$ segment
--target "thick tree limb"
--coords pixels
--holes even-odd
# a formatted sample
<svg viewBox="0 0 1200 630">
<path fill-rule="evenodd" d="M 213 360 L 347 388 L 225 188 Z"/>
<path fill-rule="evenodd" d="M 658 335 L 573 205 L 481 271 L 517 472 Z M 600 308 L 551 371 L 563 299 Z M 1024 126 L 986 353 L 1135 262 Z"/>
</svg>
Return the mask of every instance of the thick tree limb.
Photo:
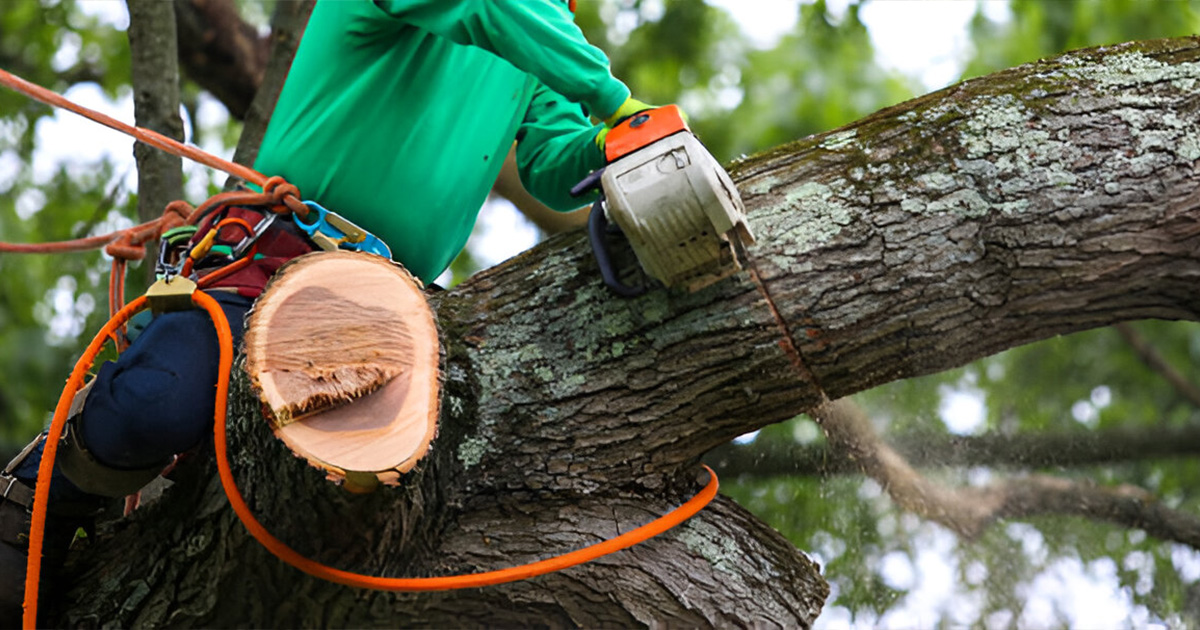
<svg viewBox="0 0 1200 630">
<path fill-rule="evenodd" d="M 762 288 L 742 275 L 691 294 L 655 291 L 635 300 L 616 300 L 600 283 L 586 243 L 579 233 L 564 234 L 441 295 L 435 304 L 448 349 L 441 431 L 426 462 L 410 475 L 403 490 L 352 502 L 304 477 L 268 433 L 256 411 L 234 419 L 239 482 L 262 517 L 303 550 L 361 570 L 407 569 L 444 574 L 463 567 L 498 568 L 553 543 L 569 547 L 605 527 L 627 529 L 693 491 L 696 459 L 733 437 L 868 387 L 961 364 L 1014 345 L 1119 321 L 1149 317 L 1196 318 L 1200 220 L 1200 145 L 1200 41 L 1188 38 L 1079 52 L 985 77 L 878 113 L 844 129 L 798 142 L 734 166 L 758 241 L 749 253 Z M 120 583 L 104 582 L 97 570 L 79 577 L 118 623 L 165 619 L 164 623 L 209 625 L 239 612 L 243 625 L 294 624 L 299 608 L 331 602 L 322 619 L 375 619 L 376 606 L 392 625 L 433 625 L 432 611 L 460 611 L 480 602 L 507 624 L 523 609 L 557 624 L 642 620 L 635 602 L 669 557 L 679 558 L 680 575 L 656 579 L 655 614 L 667 623 L 728 625 L 715 611 L 728 604 L 751 624 L 807 625 L 825 596 L 812 564 L 761 524 L 726 511 L 704 512 L 693 526 L 579 570 L 473 594 L 367 595 L 306 579 L 264 558 L 242 535 L 212 487 L 180 481 L 181 490 L 96 549 Z M 133 566 L 114 551 L 150 541 L 180 558 Z M 1106 491 L 1112 510 L 1141 501 Z M 1025 499 L 1005 498 L 1006 509 L 1033 511 Z M 311 519 L 294 519 L 296 504 L 311 508 Z M 495 550 L 503 556 L 483 558 L 471 549 Z M 736 595 L 754 592 L 754 609 Z"/>
<path fill-rule="evenodd" d="M 443 326 L 465 362 L 463 381 L 486 405 L 476 421 L 487 446 L 482 462 L 523 452 L 540 453 L 519 485 L 538 479 L 558 450 L 574 459 L 621 462 L 592 472 L 653 487 L 669 469 L 754 428 L 788 418 L 816 404 L 824 391 L 832 399 L 890 381 L 954 367 L 1000 350 L 1055 335 L 1138 318 L 1196 318 L 1200 297 L 1192 288 L 1200 275 L 1200 178 L 1195 177 L 1200 125 L 1192 82 L 1200 78 L 1196 40 L 1184 39 L 1080 52 L 973 81 L 879 113 L 845 129 L 796 143 L 734 167 L 759 242 L 749 251 L 772 301 L 742 277 L 693 294 L 658 291 L 634 300 L 615 300 L 601 287 L 582 236 L 567 235 L 463 283 L 442 303 Z M 814 378 L 806 379 L 781 344 L 794 343 Z"/>
<path fill-rule="evenodd" d="M 948 488 L 922 476 L 876 434 L 865 414 L 851 401 L 843 399 L 826 404 L 811 412 L 820 422 L 832 444 L 860 466 L 866 475 L 878 482 L 900 508 L 942 525 L 969 540 L 978 537 L 993 523 L 1002 518 L 1018 519 L 1047 514 L 1074 515 L 1144 530 L 1161 539 L 1175 541 L 1200 549 L 1200 518 L 1167 507 L 1147 491 L 1128 484 L 1110 487 L 1042 475 L 1035 475 L 975 488 Z"/>
<path fill-rule="evenodd" d="M 978 436 L 910 435 L 889 438 L 888 444 L 913 467 L 983 467 L 1031 470 L 1061 467 L 1075 467 L 1196 456 L 1200 451 L 1200 426 L 1178 427 L 1163 426 L 1150 431 L 1142 427 L 1036 433 L 988 434 Z M 838 449 L 825 445 L 757 443 L 746 445 L 728 444 L 715 449 L 704 458 L 724 476 L 746 476 L 762 478 L 793 475 L 816 475 L 855 474 L 862 471 L 856 463 L 844 457 Z"/>
</svg>

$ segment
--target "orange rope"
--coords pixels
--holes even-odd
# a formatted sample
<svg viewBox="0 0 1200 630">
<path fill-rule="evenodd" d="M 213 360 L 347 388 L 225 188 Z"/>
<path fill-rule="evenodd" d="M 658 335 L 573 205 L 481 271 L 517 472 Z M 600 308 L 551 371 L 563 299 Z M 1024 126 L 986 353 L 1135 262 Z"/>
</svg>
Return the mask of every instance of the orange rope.
<svg viewBox="0 0 1200 630">
<path fill-rule="evenodd" d="M 156 132 L 128 124 L 96 111 L 79 105 L 52 91 L 27 81 L 8 72 L 0 69 L 0 84 L 48 105 L 66 109 L 103 125 L 131 136 L 146 144 L 177 156 L 187 158 L 210 167 L 244 179 L 261 187 L 266 183 L 266 176 L 248 167 L 214 156 L 195 147 L 191 147 Z"/>
<path fill-rule="evenodd" d="M 678 525 L 698 512 L 714 498 L 720 483 L 714 471 L 705 465 L 711 478 L 705 488 L 690 500 L 664 516 L 616 537 L 584 548 L 544 560 L 499 570 L 471 574 L 428 578 L 391 578 L 370 576 L 337 569 L 304 557 L 273 536 L 254 516 L 238 489 L 228 462 L 225 415 L 232 358 L 232 341 L 227 321 L 216 300 L 197 290 L 192 299 L 208 311 L 216 324 L 220 349 L 216 403 L 214 441 L 219 475 L 222 485 L 234 511 L 252 536 L 277 557 L 296 568 L 315 577 L 349 586 L 377 590 L 413 592 L 449 590 L 494 585 L 530 578 L 581 564 L 629 547 L 658 535 Z"/>
<path fill-rule="evenodd" d="M 87 373 L 106 340 L 135 314 L 145 308 L 147 298 L 141 296 L 119 311 L 95 336 L 76 364 L 60 397 L 44 443 L 44 449 L 39 467 L 30 527 L 24 605 L 24 627 L 28 629 L 36 628 L 37 605 L 44 531 L 50 486 L 50 481 L 58 446 L 71 404 L 75 395 L 82 386 Z"/>
<path fill-rule="evenodd" d="M 273 536 L 254 516 L 237 487 L 228 461 L 226 427 L 227 400 L 233 357 L 233 341 L 228 321 L 216 300 L 198 289 L 192 295 L 193 303 L 207 311 L 215 326 L 218 338 L 219 358 L 214 415 L 214 441 L 219 477 L 231 506 L 250 534 L 279 559 L 314 577 L 353 587 L 377 590 L 413 592 L 461 589 L 501 584 L 542 575 L 575 566 L 627 548 L 670 530 L 702 510 L 718 493 L 719 481 L 714 471 L 705 465 L 711 479 L 699 493 L 683 504 L 659 518 L 618 536 L 577 550 L 543 560 L 498 570 L 462 575 L 422 578 L 393 578 L 364 575 L 334 568 L 304 557 Z M 39 468 L 30 528 L 23 625 L 27 629 L 37 628 L 37 605 L 44 532 L 51 477 L 58 445 L 71 403 L 105 341 L 138 312 L 146 308 L 147 298 L 142 295 L 123 308 L 98 332 L 76 364 L 59 399 L 47 436 Z"/>
<path fill-rule="evenodd" d="M 52 91 L 0 69 L 0 84 L 46 104 L 68 110 L 128 135 L 142 142 L 171 154 L 186 158 L 241 178 L 260 187 L 263 192 L 235 191 L 214 195 L 194 211 L 183 200 L 169 203 L 161 217 L 136 226 L 107 234 L 53 243 L 23 244 L 0 242 L 0 253 L 48 253 L 89 250 L 103 246 L 114 261 L 109 290 L 110 314 L 115 313 L 124 302 L 124 277 L 125 261 L 145 258 L 145 241 L 158 238 L 169 229 L 184 224 L 196 224 L 211 210 L 221 205 L 267 205 L 276 213 L 294 213 L 304 218 L 309 210 L 301 200 L 297 188 L 279 177 L 268 177 L 250 168 L 221 158 L 152 131 L 122 122 L 92 109 L 79 105 Z M 124 346 L 124 327 L 112 336 L 121 351 Z M 190 273 L 192 264 L 190 260 L 185 266 L 185 275 Z"/>
<path fill-rule="evenodd" d="M 254 262 L 254 257 L 257 253 L 257 243 L 243 257 L 200 278 L 197 282 L 198 287 L 205 288 L 211 285 L 217 281 L 230 275 L 248 266 Z M 192 260 L 189 258 L 187 262 L 191 264 Z"/>
<path fill-rule="evenodd" d="M 248 238 L 253 238 L 255 233 L 254 227 L 250 225 L 250 223 L 244 219 L 236 217 L 228 217 L 217 223 L 214 231 L 219 232 L 222 228 L 230 225 L 234 225 L 243 228 Z"/>
</svg>

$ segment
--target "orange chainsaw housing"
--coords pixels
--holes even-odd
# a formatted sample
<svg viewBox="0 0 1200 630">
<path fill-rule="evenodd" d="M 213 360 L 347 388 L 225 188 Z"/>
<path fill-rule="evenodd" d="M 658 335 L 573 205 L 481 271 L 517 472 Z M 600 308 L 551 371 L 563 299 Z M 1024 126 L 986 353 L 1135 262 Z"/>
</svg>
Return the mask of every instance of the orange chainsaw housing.
<svg viewBox="0 0 1200 630">
<path fill-rule="evenodd" d="M 691 131 L 676 104 L 662 107 L 643 111 L 627 118 L 612 128 L 605 138 L 605 157 L 607 162 L 611 163 L 626 155 L 651 144 L 661 139 L 682 131 Z"/>
</svg>

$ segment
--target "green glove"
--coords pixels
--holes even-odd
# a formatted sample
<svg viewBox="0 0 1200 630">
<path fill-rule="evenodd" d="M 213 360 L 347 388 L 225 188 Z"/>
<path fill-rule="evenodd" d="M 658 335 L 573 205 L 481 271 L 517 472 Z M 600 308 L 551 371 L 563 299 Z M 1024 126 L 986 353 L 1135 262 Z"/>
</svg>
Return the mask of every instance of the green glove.
<svg viewBox="0 0 1200 630">
<path fill-rule="evenodd" d="M 594 139 L 596 146 L 602 151 L 604 151 L 606 138 L 608 131 L 613 127 L 626 118 L 633 116 L 640 112 L 657 108 L 657 106 L 651 105 L 636 99 L 629 97 L 609 118 L 605 119 L 605 126 L 599 130 Z M 683 114 L 685 121 L 689 120 L 685 113 Z"/>
<path fill-rule="evenodd" d="M 610 128 L 614 126 L 623 119 L 643 111 L 656 108 L 656 107 L 630 97 L 609 117 L 605 119 L 606 127 Z"/>
<path fill-rule="evenodd" d="M 605 149 L 605 141 L 610 128 L 606 125 L 600 128 L 594 139 L 595 144 L 599 150 L 603 153 Z"/>
</svg>

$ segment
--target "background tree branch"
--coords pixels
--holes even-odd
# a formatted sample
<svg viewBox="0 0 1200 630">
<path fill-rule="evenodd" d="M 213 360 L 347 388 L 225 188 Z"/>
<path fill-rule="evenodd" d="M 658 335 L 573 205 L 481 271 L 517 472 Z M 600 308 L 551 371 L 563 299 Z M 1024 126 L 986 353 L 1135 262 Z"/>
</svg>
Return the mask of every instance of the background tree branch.
<svg viewBox="0 0 1200 630">
<path fill-rule="evenodd" d="M 1144 530 L 1162 539 L 1176 541 L 1200 550 L 1200 518 L 1167 507 L 1147 491 L 1128 484 L 1108 487 L 1044 475 L 1034 475 L 979 487 L 951 488 L 934 482 L 920 474 L 878 436 L 860 407 L 848 399 L 825 404 L 811 412 L 819 421 L 834 448 L 843 451 L 846 458 L 858 464 L 866 475 L 876 481 L 900 508 L 942 525 L 967 539 L 977 538 L 993 523 L 1002 518 L 1019 519 L 1048 514 L 1073 515 Z"/>
<path fill-rule="evenodd" d="M 254 162 L 272 112 L 277 101 L 314 4 L 316 0 L 299 0 L 294 2 L 277 2 L 272 18 L 270 54 L 258 88 L 245 115 L 245 122 L 233 160 L 240 164 L 250 165 Z"/>
<path fill-rule="evenodd" d="M 179 59 L 189 77 L 223 103 L 235 119 L 244 120 L 266 73 L 273 40 L 270 36 L 260 36 L 257 28 L 242 18 L 234 0 L 174 0 L 173 4 L 178 33 L 178 47 Z M 302 10 L 300 2 L 281 2 L 276 4 L 276 17 L 281 12 L 293 13 Z M 282 39 L 274 40 L 277 47 Z"/>
<path fill-rule="evenodd" d="M 1200 409 L 1200 387 L 1198 387 L 1167 361 L 1147 339 L 1131 326 L 1125 323 L 1119 323 L 1114 327 L 1144 363 L 1165 380 L 1185 399 L 1193 406 Z"/>
<path fill-rule="evenodd" d="M 1127 463 L 1158 459 L 1193 457 L 1200 452 L 1200 426 L 1179 427 L 1163 426 L 1151 431 L 1138 427 L 1118 427 L 1106 429 L 1013 434 L 991 433 L 975 436 L 963 436 L 939 434 L 915 434 L 892 437 L 887 440 L 890 447 L 913 467 L 922 468 L 957 467 L 983 467 L 1034 470 L 1038 469 L 1088 466 L 1113 463 Z M 756 442 L 744 445 L 731 443 L 715 449 L 704 458 L 724 476 L 744 476 L 764 478 L 798 475 L 820 476 L 861 473 L 861 468 L 840 449 L 827 444 L 760 444 Z"/>
</svg>

